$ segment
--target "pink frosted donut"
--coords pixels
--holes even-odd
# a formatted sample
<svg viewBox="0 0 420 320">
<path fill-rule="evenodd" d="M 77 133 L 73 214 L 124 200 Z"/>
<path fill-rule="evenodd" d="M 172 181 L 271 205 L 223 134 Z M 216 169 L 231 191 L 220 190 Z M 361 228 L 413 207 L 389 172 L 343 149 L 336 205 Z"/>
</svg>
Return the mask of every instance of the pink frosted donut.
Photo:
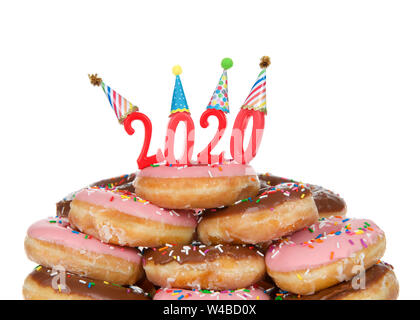
<svg viewBox="0 0 420 320">
<path fill-rule="evenodd" d="M 157 291 L 153 299 L 154 300 L 270 300 L 270 297 L 262 289 L 251 287 L 247 289 L 228 290 L 222 291 L 207 290 L 203 290 L 193 289 L 195 290 L 176 289 L 162 288 Z"/>
<path fill-rule="evenodd" d="M 191 242 L 198 221 L 191 211 L 177 211 L 164 209 L 138 197 L 134 194 L 125 190 L 111 189 L 99 187 L 90 187 L 77 193 L 71 203 L 71 208 L 69 214 L 69 220 L 72 226 L 76 226 L 80 230 L 105 242 L 120 245 L 151 247 L 162 245 L 166 243 L 178 243 L 183 244 Z"/>
<path fill-rule="evenodd" d="M 212 165 L 203 165 L 193 164 L 189 166 L 170 166 L 163 164 L 151 166 L 143 169 L 139 171 L 133 184 L 135 188 L 135 192 L 141 197 L 147 199 L 161 207 L 182 209 L 197 208 L 213 208 L 232 204 L 238 200 L 255 196 L 258 192 L 259 186 L 259 182 L 257 174 L 251 166 L 239 164 L 232 162 L 225 162 L 227 163 Z"/>
<path fill-rule="evenodd" d="M 37 263 L 50 268 L 61 267 L 67 271 L 75 273 L 80 275 L 103 280 L 120 284 L 134 284 L 144 273 L 141 262 L 141 257 L 140 253 L 137 249 L 114 246 L 109 245 L 71 228 L 67 219 L 50 218 L 41 220 L 31 225 L 27 232 L 27 236 L 25 240 L 25 249 L 29 258 Z"/>
<path fill-rule="evenodd" d="M 340 219 L 332 216 L 331 218 L 322 218 L 318 223 L 295 233 L 289 237 L 283 239 L 271 247 L 267 252 L 265 258 L 268 273 L 280 288 L 298 294 L 312 294 L 317 291 L 331 286 L 351 278 L 360 271 L 360 268 L 366 269 L 372 266 L 383 256 L 386 244 L 384 232 L 375 224 L 371 221 L 366 219 Z"/>
</svg>

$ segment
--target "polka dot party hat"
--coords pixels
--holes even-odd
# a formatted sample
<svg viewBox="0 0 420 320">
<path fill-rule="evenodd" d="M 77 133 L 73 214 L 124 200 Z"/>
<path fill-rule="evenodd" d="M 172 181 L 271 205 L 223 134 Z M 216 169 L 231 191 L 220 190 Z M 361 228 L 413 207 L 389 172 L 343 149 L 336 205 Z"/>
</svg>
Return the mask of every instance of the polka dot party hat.
<svg viewBox="0 0 420 320">
<path fill-rule="evenodd" d="M 178 65 L 177 65 L 173 67 L 172 71 L 173 73 L 176 77 L 174 89 L 173 94 L 171 109 L 171 114 L 173 114 L 179 112 L 185 112 L 190 113 L 189 109 L 184 92 L 181 80 L 179 75 L 182 73 L 182 68 Z"/>
<path fill-rule="evenodd" d="M 229 112 L 228 87 L 227 70 L 233 66 L 233 61 L 229 58 L 224 58 L 221 63 L 223 69 L 224 69 L 219 81 L 213 94 L 207 107 L 207 109 L 215 109 L 220 110 L 226 113 L 230 113 Z"/>
</svg>

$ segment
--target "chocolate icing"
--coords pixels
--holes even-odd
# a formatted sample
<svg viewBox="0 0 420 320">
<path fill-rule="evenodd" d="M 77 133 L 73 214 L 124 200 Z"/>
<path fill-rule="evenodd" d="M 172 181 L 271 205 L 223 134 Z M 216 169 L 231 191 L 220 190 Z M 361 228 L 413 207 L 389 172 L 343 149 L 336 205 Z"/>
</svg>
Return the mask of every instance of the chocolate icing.
<svg viewBox="0 0 420 320">
<path fill-rule="evenodd" d="M 242 214 L 245 212 L 255 212 L 259 210 L 270 209 L 280 205 L 288 201 L 295 201 L 312 195 L 311 190 L 302 184 L 293 183 L 289 183 L 274 187 L 268 186 L 262 186 L 259 193 L 256 197 L 242 200 L 228 207 L 217 209 L 210 209 L 206 210 L 203 219 L 211 219 L 217 217 L 229 216 L 237 214 Z"/>
<path fill-rule="evenodd" d="M 204 261 L 213 261 L 221 257 L 231 257 L 236 259 L 252 257 L 263 257 L 264 255 L 256 246 L 248 245 L 224 245 L 208 246 L 200 244 L 195 245 L 176 245 L 172 246 L 168 245 L 163 247 L 148 249 L 145 253 L 144 258 L 144 262 L 153 261 L 154 263 L 163 265 L 175 261 L 180 264 L 189 263 L 200 263 Z"/>
<path fill-rule="evenodd" d="M 136 286 L 127 287 L 98 280 L 93 280 L 89 278 L 80 276 L 66 272 L 65 275 L 65 284 L 71 291 L 67 291 L 64 287 L 60 294 L 75 294 L 91 298 L 95 300 L 150 300 L 143 292 L 147 292 L 148 289 L 144 290 L 136 284 Z M 53 277 L 51 269 L 39 265 L 29 276 L 29 277 L 43 287 L 51 287 Z M 54 289 L 58 292 L 59 292 L 59 289 Z"/>
<path fill-rule="evenodd" d="M 89 185 L 89 187 L 94 187 L 94 186 L 106 188 L 114 188 L 118 190 L 122 190 L 127 191 L 134 193 L 134 189 L 133 182 L 136 176 L 135 172 L 130 174 L 120 176 L 102 180 L 95 182 Z M 73 193 L 56 203 L 56 213 L 58 217 L 67 217 L 70 210 L 70 205 L 72 201 L 73 195 L 77 192 L 73 192 Z"/>
<path fill-rule="evenodd" d="M 353 289 L 352 284 L 352 280 L 348 280 L 339 284 L 323 290 L 319 291 L 314 294 L 305 296 L 297 295 L 291 293 L 287 293 L 281 292 L 278 296 L 282 297 L 285 300 L 336 300 L 343 299 L 347 296 L 360 290 L 358 289 Z M 374 284 L 379 281 L 385 276 L 388 271 L 394 269 L 391 265 L 384 262 L 381 262 L 366 270 L 365 275 L 366 279 L 365 282 L 366 288 Z"/>
<path fill-rule="evenodd" d="M 346 204 L 344 200 L 338 195 L 331 191 L 320 186 L 311 184 L 307 184 L 311 190 L 319 213 L 324 213 L 337 212 L 341 211 L 346 208 Z M 280 177 L 267 174 L 260 174 L 259 178 L 262 183 L 262 186 L 274 186 L 278 184 L 292 182 L 297 182 L 291 179 Z"/>
</svg>

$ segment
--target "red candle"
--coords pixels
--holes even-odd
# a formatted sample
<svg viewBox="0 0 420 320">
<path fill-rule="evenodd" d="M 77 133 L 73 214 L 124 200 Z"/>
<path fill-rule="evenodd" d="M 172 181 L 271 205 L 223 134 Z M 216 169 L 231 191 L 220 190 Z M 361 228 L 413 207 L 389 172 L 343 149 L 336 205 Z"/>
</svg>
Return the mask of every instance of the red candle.
<svg viewBox="0 0 420 320">
<path fill-rule="evenodd" d="M 231 138 L 230 147 L 231 156 L 236 162 L 245 164 L 250 162 L 256 155 L 260 145 L 264 128 L 266 111 L 266 69 L 270 64 L 270 58 L 266 56 L 261 58 L 260 66 L 262 69 L 256 81 L 252 87 L 250 92 L 235 120 Z M 244 139 L 245 131 L 251 118 L 253 119 L 253 126 L 250 140 L 246 149 L 244 151 Z"/>
<path fill-rule="evenodd" d="M 256 155 L 262 139 L 265 121 L 265 117 L 263 113 L 258 111 L 251 110 L 241 109 L 236 118 L 234 124 L 231 138 L 230 147 L 231 156 L 236 162 L 244 164 L 249 163 Z M 251 118 L 253 119 L 253 124 L 251 136 L 246 149 L 244 151 L 244 145 L 245 131 L 248 125 Z"/>
<path fill-rule="evenodd" d="M 219 154 L 220 155 L 215 155 L 211 154 L 212 149 L 214 149 L 222 137 L 226 128 L 227 122 L 225 113 L 223 111 L 214 109 L 208 109 L 200 116 L 200 123 L 201 127 L 206 128 L 209 126 L 208 118 L 211 116 L 215 116 L 218 120 L 218 127 L 217 131 L 215 135 L 208 145 L 197 155 L 197 159 L 198 163 L 202 164 L 206 164 L 223 163 L 225 159 L 224 158 L 224 151 Z"/>
<path fill-rule="evenodd" d="M 229 113 L 228 87 L 227 70 L 233 66 L 233 61 L 229 58 L 224 58 L 221 62 L 223 72 L 212 95 L 205 112 L 201 115 L 200 122 L 201 127 L 206 128 L 209 126 L 208 119 L 211 116 L 215 116 L 218 120 L 218 126 L 216 134 L 207 146 L 197 156 L 198 163 L 203 164 L 224 163 L 224 152 L 222 152 L 218 155 L 211 154 L 212 149 L 214 149 L 222 137 L 225 131 L 227 123 L 226 117 L 226 113 Z"/>
<path fill-rule="evenodd" d="M 194 144 L 194 136 L 195 134 L 194 123 L 190 115 L 190 113 L 182 85 L 180 77 L 182 70 L 180 66 L 175 66 L 172 70 L 175 76 L 176 76 L 171 108 L 170 119 L 167 128 L 167 133 L 165 141 L 165 148 L 164 155 L 166 160 L 169 165 L 190 165 L 191 162 Z M 184 148 L 183 154 L 180 159 L 176 159 L 174 152 L 174 141 L 177 128 L 180 122 L 184 122 L 186 129 Z"/>
<path fill-rule="evenodd" d="M 167 128 L 167 133 L 165 141 L 165 147 L 164 156 L 166 160 L 169 165 L 190 165 L 192 157 L 194 144 L 194 140 L 195 132 L 194 123 L 189 113 L 183 112 L 178 112 L 170 115 L 170 119 Z M 183 154 L 180 159 L 176 159 L 174 152 L 174 144 L 175 134 L 178 126 L 181 121 L 185 123 L 186 130 Z"/>
<path fill-rule="evenodd" d="M 149 118 L 145 114 L 138 112 L 133 112 L 127 116 L 123 123 L 126 131 L 129 135 L 133 135 L 135 131 L 132 126 L 132 122 L 138 120 L 142 122 L 144 126 L 145 131 L 143 145 L 139 156 L 137 160 L 138 168 L 141 169 L 163 160 L 163 155 L 159 149 L 156 155 L 151 156 L 147 156 L 148 150 L 149 150 L 152 132 L 152 124 Z"/>
</svg>

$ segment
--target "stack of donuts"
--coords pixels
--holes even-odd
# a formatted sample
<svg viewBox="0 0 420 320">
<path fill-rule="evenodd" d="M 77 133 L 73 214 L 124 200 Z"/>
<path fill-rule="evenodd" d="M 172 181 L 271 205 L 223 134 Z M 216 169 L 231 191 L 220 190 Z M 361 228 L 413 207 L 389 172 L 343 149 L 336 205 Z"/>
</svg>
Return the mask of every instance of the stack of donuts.
<svg viewBox="0 0 420 320">
<path fill-rule="evenodd" d="M 100 181 L 71 194 L 58 203 L 56 216 L 40 220 L 29 227 L 25 241 L 25 248 L 28 258 L 39 265 L 27 276 L 23 286 L 23 294 L 25 299 L 212 300 L 368 299 L 396 299 L 398 295 L 398 282 L 391 266 L 381 261 L 386 246 L 384 232 L 371 220 L 346 218 L 346 204 L 340 196 L 320 186 L 302 183 L 268 174 L 257 174 L 250 165 L 227 162 L 222 164 L 178 166 L 156 164 L 134 173 Z"/>
</svg>

